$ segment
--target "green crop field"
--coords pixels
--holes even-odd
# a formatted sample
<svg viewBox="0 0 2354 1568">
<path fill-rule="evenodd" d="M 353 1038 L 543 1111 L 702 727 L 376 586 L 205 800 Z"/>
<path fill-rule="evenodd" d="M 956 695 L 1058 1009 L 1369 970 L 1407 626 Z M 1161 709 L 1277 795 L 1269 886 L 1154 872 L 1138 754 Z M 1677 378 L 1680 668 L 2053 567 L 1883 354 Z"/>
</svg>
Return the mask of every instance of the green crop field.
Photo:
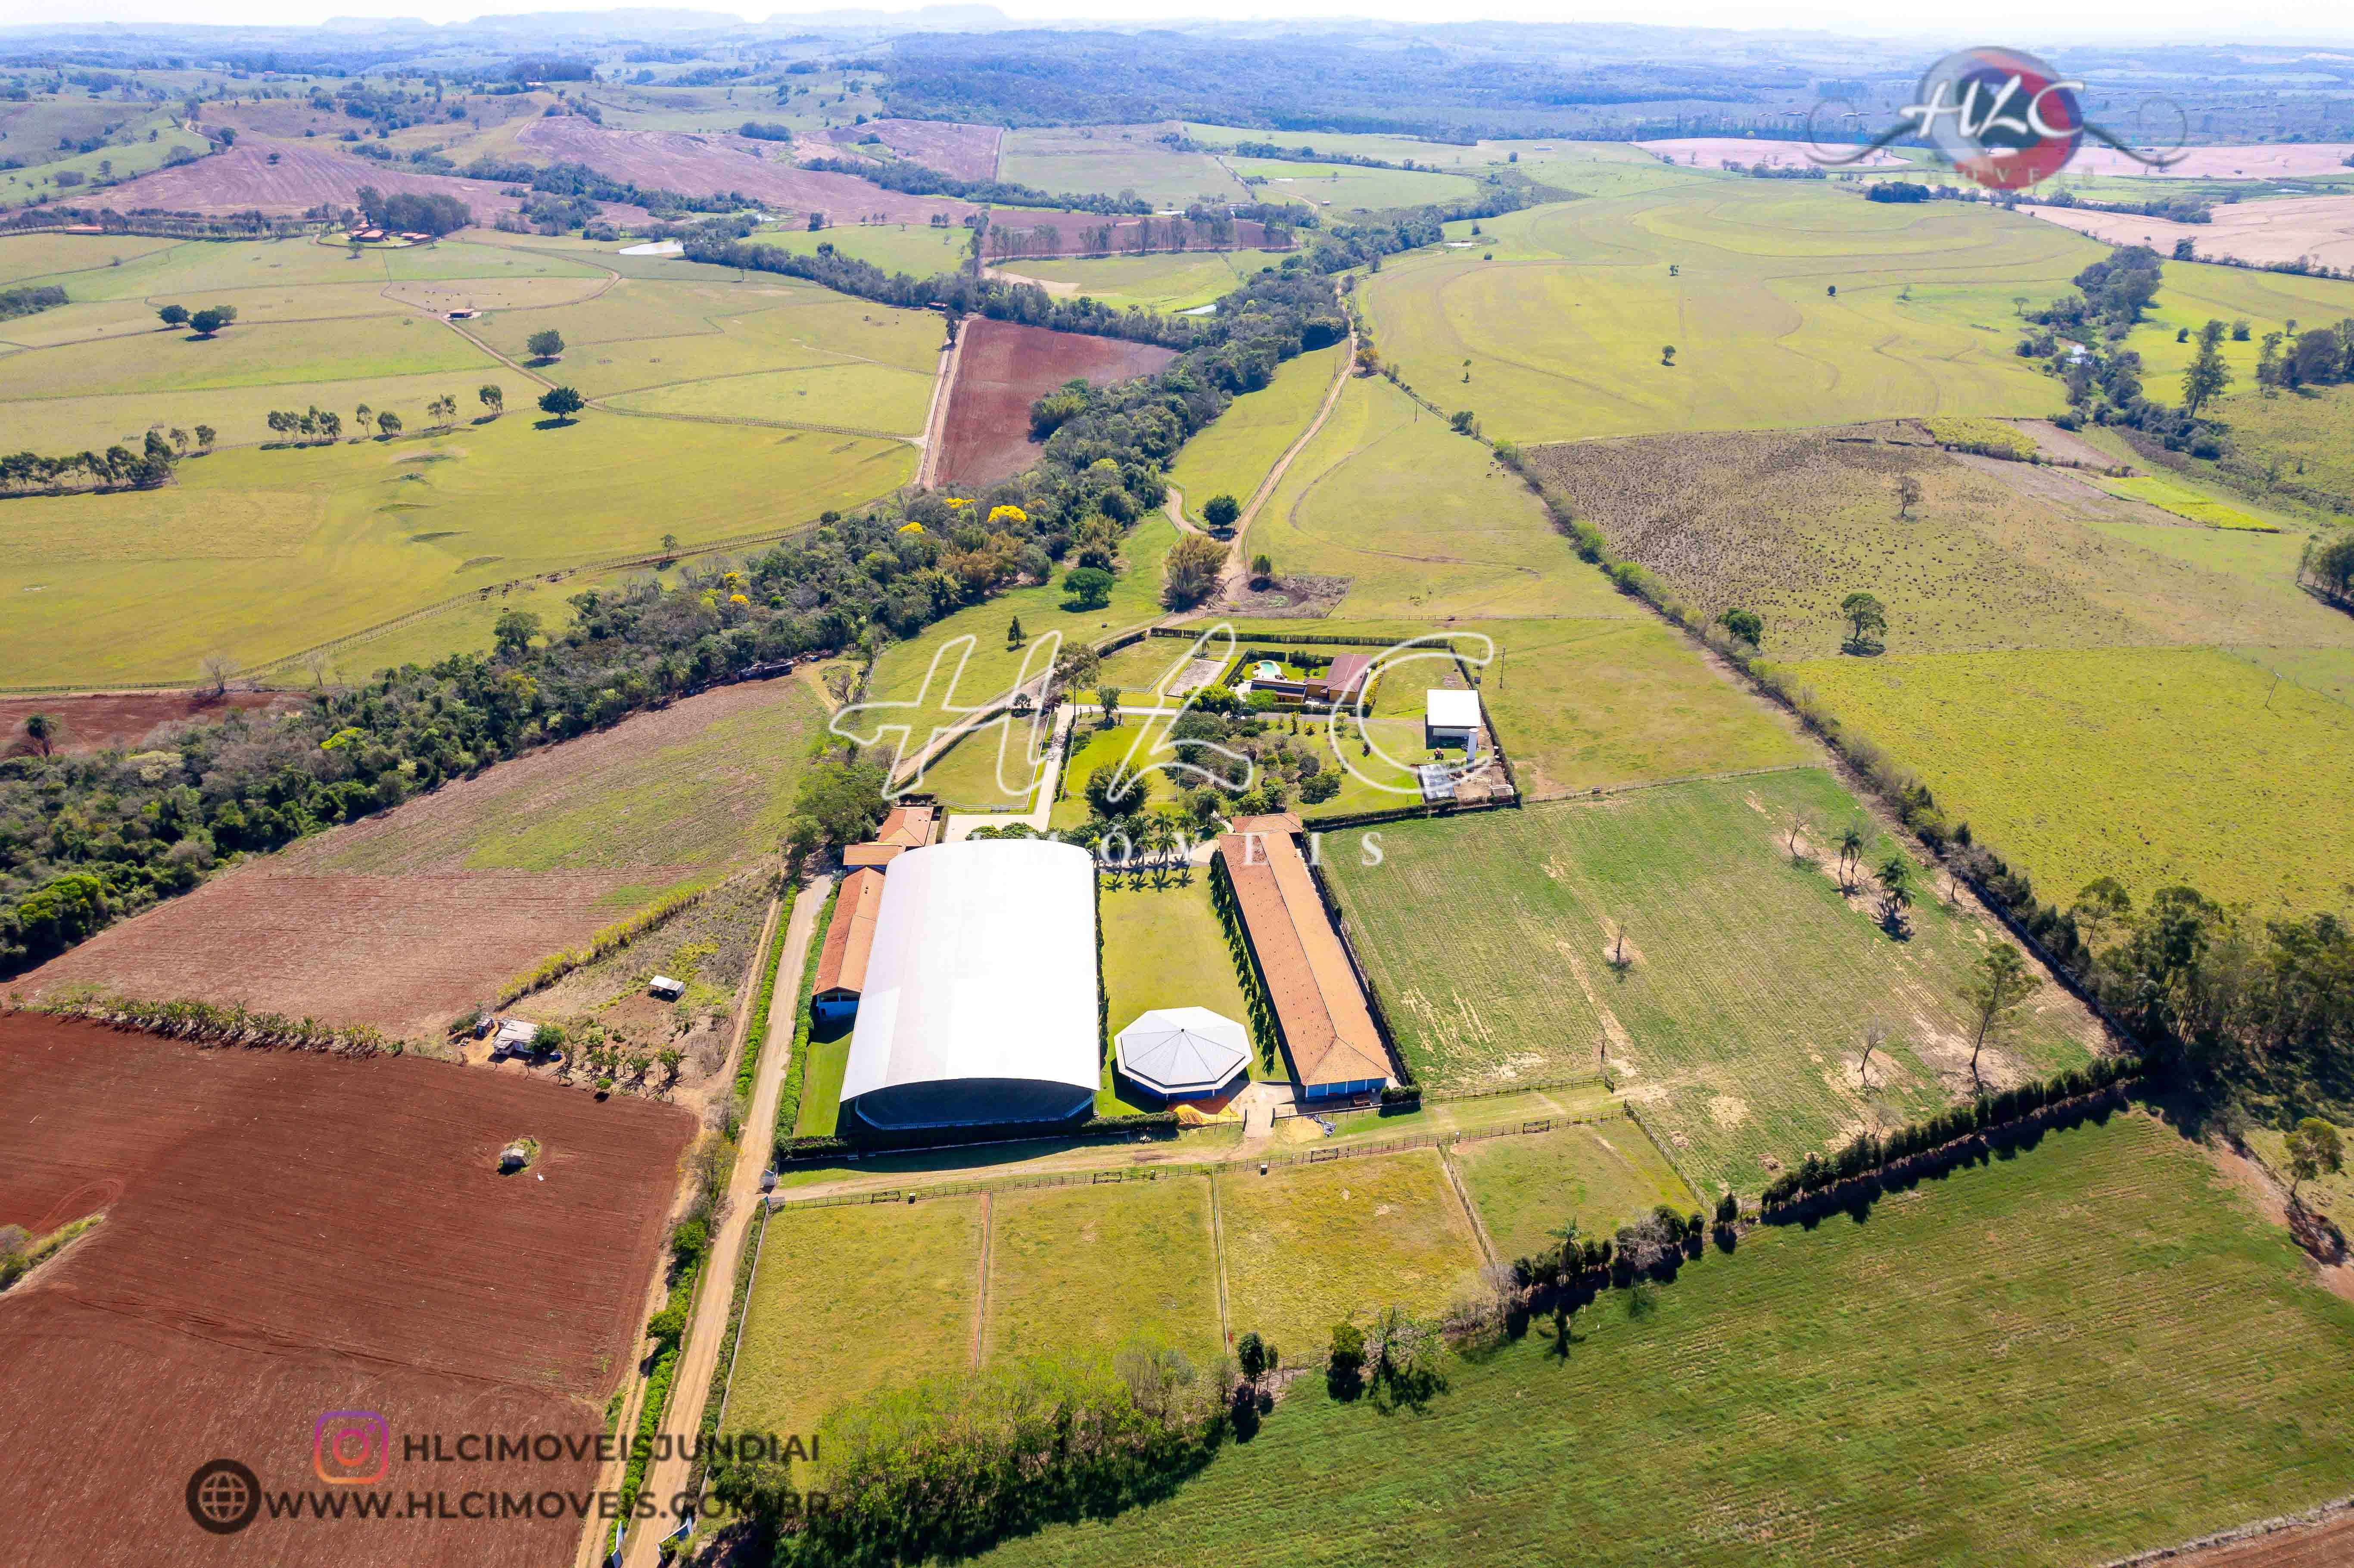
<svg viewBox="0 0 2354 1568">
<path fill-rule="evenodd" d="M 2066 292 L 2070 278 L 2105 249 L 2055 226 L 1967 204 L 1876 205 L 1810 183 L 1698 178 L 1655 168 L 1672 184 L 1640 194 L 1539 207 L 1484 221 L 1481 246 L 1394 258 L 1358 291 L 1382 354 L 1416 390 L 1447 407 L 1475 409 L 1491 434 L 1524 442 L 1681 430 L 1797 427 L 1897 415 L 2048 414 L 2064 401 L 2059 384 L 2012 353 L 2020 325 L 2013 298 L 2041 302 Z M 1660 363 L 1665 344 L 1678 348 L 1672 367 Z"/>
<path fill-rule="evenodd" d="M 1761 615 L 1768 654 L 1802 659 L 1836 653 L 1849 635 L 1839 608 L 1847 593 L 1868 590 L 1886 606 L 1885 648 L 1893 654 L 2041 645 L 2227 643 L 2354 646 L 2354 623 L 2317 604 L 2293 585 L 2302 538 L 2183 527 L 2163 513 L 2106 493 L 2072 471 L 1957 456 L 1864 438 L 1898 432 L 1893 426 L 1829 432 L 1732 433 L 1545 446 L 1527 461 L 1622 554 L 1646 566 L 1707 615 L 1735 605 Z M 1921 484 L 1922 499 L 1900 519 L 1897 482 L 1907 476 Z"/>
<path fill-rule="evenodd" d="M 1383 380 L 1350 380 L 1324 427 L 1295 461 L 1245 537 L 1247 552 L 1269 555 L 1278 574 L 1347 577 L 1351 584 L 1341 609 L 1350 617 L 1500 617 L 1530 613 L 1614 615 L 1623 610 L 1618 596 L 1563 545 L 1536 499 L 1477 441 L 1464 438 Z"/>
<path fill-rule="evenodd" d="M 935 1198 L 919 1203 L 781 1210 L 769 1218 L 745 1309 L 727 1408 L 730 1430 L 809 1434 L 829 1410 L 879 1387 L 907 1383 L 970 1363 L 983 1213 L 981 1198 Z"/>
<path fill-rule="evenodd" d="M 1159 1179 L 998 1192 L 991 1197 L 989 1277 L 983 1337 L 988 1356 L 1114 1352 L 1134 1336 L 1172 1344 L 1203 1369 L 1222 1351 L 1209 1181 L 1197 1173 L 1165 1173 Z"/>
<path fill-rule="evenodd" d="M 463 810 L 439 809 L 450 790 L 432 798 L 436 810 L 414 805 L 288 851 L 307 873 L 383 874 L 428 870 L 547 872 L 652 866 L 718 865 L 773 848 L 790 812 L 800 768 L 778 761 L 802 758 L 822 715 L 808 686 L 790 678 L 726 688 L 723 701 L 708 697 L 663 709 L 620 743 L 598 737 L 532 754 L 451 789 L 465 795 Z"/>
<path fill-rule="evenodd" d="M 1603 1564 L 1829 1564 L 1899 1568 L 1979 1562 L 2075 1568 L 2313 1505 L 2343 1493 L 2354 1450 L 2343 1413 L 2354 1394 L 2354 1306 L 2324 1292 L 2288 1238 L 2248 1212 L 2194 1150 L 2139 1114 L 2045 1138 L 2036 1149 L 1883 1201 L 1867 1221 L 1752 1234 L 1731 1257 L 1710 1252 L 1634 1316 L 1617 1292 L 1580 1317 L 1566 1358 L 1555 1358 L 1548 1328 L 1482 1361 L 1449 1361 L 1447 1391 L 1411 1417 L 1331 1401 L 1314 1378 L 1297 1381 L 1251 1443 L 1234 1445 L 1165 1502 L 1010 1542 L 984 1559 L 993 1564 L 1162 1565 L 1470 1564 L 1560 1560 Z"/>
<path fill-rule="evenodd" d="M 1320 1358 L 1334 1323 L 1352 1317 L 1362 1323 L 1390 1304 L 1430 1315 L 1475 1286 L 1482 1258 L 1467 1216 L 1433 1150 L 1416 1150 L 1398 1155 L 1280 1167 L 1262 1177 L 1255 1166 L 1217 1175 L 1217 1198 L 1228 1287 L 1228 1323 L 1235 1336 L 1256 1330 L 1276 1343 L 1288 1364 L 1312 1364 Z"/>
<path fill-rule="evenodd" d="M 1462 175 L 1307 162 L 1229 157 L 1224 162 L 1253 186 L 1255 200 L 1297 202 L 1329 210 L 1331 217 L 1426 204 L 1469 200 L 1479 193 L 1478 183 Z"/>
<path fill-rule="evenodd" d="M 1886 746 L 1928 783 L 1947 812 L 2036 878 L 2042 896 L 2065 905 L 2095 876 L 2115 876 L 2140 900 L 2166 885 L 2187 883 L 2218 900 L 2250 903 L 2264 913 L 2339 908 L 2354 867 L 2354 716 L 2343 702 L 2304 688 L 2256 664 L 2213 649 L 2090 649 L 1815 661 L 1787 666 L 1791 679 L 1813 689 L 1850 731 Z"/>
<path fill-rule="evenodd" d="M 1000 270 L 1070 286 L 1081 294 L 1119 308 L 1137 306 L 1165 313 L 1189 310 L 1207 304 L 1235 289 L 1243 279 L 1279 263 L 1289 251 L 1242 250 L 1228 252 L 1189 251 L 1137 256 L 1012 260 Z"/>
<path fill-rule="evenodd" d="M 1550 1132 L 1461 1141 L 1450 1154 L 1500 1258 L 1532 1256 L 1557 1245 L 1557 1228 L 1574 1220 L 1586 1235 L 1605 1234 L 1666 1204 L 1685 1214 L 1702 1207 L 1702 1201 L 1632 1119 L 1557 1127 Z"/>
<path fill-rule="evenodd" d="M 918 278 L 955 271 L 968 257 L 972 231 L 961 226 L 944 228 L 900 223 L 885 225 L 845 225 L 817 231 L 779 228 L 756 231 L 747 241 L 798 254 L 814 254 L 822 244 L 845 256 L 872 263 L 888 272 L 905 272 Z"/>
<path fill-rule="evenodd" d="M 1255 198 L 1208 154 L 1179 151 L 1158 142 L 1168 128 L 1163 124 L 1015 128 L 1007 130 L 1002 144 L 998 177 L 1055 193 L 1118 195 L 1131 193 L 1161 207 L 1183 207 L 1197 199 L 1235 203 Z"/>
<path fill-rule="evenodd" d="M 2097 482 L 2109 493 L 2144 502 L 2205 526 L 2261 532 L 2279 532 L 2274 524 L 2236 507 L 2217 501 L 2179 482 L 2161 476 L 2139 475 L 2127 478 L 2101 478 Z"/>
<path fill-rule="evenodd" d="M 1171 473 L 1172 482 L 1183 493 L 1187 516 L 1199 524 L 1205 502 L 1223 493 L 1246 507 L 1277 461 L 1312 421 L 1347 351 L 1342 344 L 1299 355 L 1281 366 L 1267 387 L 1236 398 L 1221 417 L 1183 448 Z"/>
<path fill-rule="evenodd" d="M 1902 1123 L 1967 1092 L 1970 1043 L 1956 987 L 1993 933 L 1924 883 L 1902 941 L 1883 931 L 1864 896 L 1842 897 L 1826 846 L 1852 821 L 1865 829 L 1867 874 L 1894 850 L 1829 774 L 1813 768 L 1654 789 L 1468 818 L 1384 824 L 1381 862 L 1328 854 L 1326 867 L 1353 941 L 1417 1080 L 1433 1090 L 1485 1088 L 1589 1074 L 1606 1062 L 1679 1161 L 1713 1195 L 1721 1184 L 1754 1193 L 1774 1172 L 1867 1125 Z M 1982 1067 L 2003 1083 L 2083 1061 L 2094 1027 L 2062 992 L 2045 985 L 2019 1028 L 1988 1050 Z M 1795 864 L 1786 846 L 1794 812 L 1804 814 L 1817 861 Z M 1866 1080 L 1860 1056 L 1874 1022 L 1889 1031 Z M 1623 930 L 1627 966 L 1613 966 Z"/>
<path fill-rule="evenodd" d="M 541 428 L 523 413 L 429 439 L 276 450 L 230 450 L 182 464 L 176 482 L 156 492 L 12 500 L 0 512 L 0 592 L 14 608 L 0 635 L 0 665 L 17 684 L 191 680 L 205 655 L 223 651 L 249 667 L 477 589 L 659 548 L 665 532 L 688 544 L 786 528 L 891 489 L 913 469 L 912 450 L 896 441 L 811 431 L 759 429 L 593 413 L 567 427 Z"/>
</svg>

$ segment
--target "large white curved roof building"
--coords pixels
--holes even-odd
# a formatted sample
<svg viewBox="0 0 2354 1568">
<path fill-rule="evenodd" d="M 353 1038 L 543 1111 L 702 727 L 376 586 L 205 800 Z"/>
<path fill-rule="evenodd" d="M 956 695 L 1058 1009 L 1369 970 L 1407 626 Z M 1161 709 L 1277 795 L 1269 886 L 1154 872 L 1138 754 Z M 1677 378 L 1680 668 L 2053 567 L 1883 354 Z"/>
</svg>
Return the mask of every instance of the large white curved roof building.
<svg viewBox="0 0 2354 1568">
<path fill-rule="evenodd" d="M 1095 870 L 1088 851 L 1049 841 L 959 842 L 907 850 L 888 864 L 843 1089 L 845 1132 L 858 1124 L 887 1131 L 994 1124 L 1043 1124 L 1075 1118 L 1090 1110 L 1100 1076 Z"/>
</svg>

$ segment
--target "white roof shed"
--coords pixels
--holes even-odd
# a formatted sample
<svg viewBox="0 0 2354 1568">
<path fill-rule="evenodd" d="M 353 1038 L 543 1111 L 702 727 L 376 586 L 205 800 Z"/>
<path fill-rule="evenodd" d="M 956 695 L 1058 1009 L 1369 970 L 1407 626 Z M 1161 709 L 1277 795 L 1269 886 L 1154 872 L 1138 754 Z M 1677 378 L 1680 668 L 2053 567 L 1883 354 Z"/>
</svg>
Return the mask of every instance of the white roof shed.
<svg viewBox="0 0 2354 1568">
<path fill-rule="evenodd" d="M 1016 840 L 953 842 L 907 850 L 888 865 L 842 1095 L 843 1107 L 873 1128 L 894 1129 L 1056 1122 L 1090 1110 L 1098 1084 L 1099 1044 L 1095 868 L 1089 853 L 1073 844 Z"/>
<path fill-rule="evenodd" d="M 1426 726 L 1428 729 L 1471 731 L 1479 729 L 1481 722 L 1479 695 L 1475 691 L 1453 689 L 1428 689 L 1426 693 Z"/>
<path fill-rule="evenodd" d="M 1167 1099 L 1212 1095 L 1232 1081 L 1247 1067 L 1251 1049 L 1243 1025 L 1203 1007 L 1148 1011 L 1116 1036 L 1117 1059 L 1123 1074 Z"/>
</svg>

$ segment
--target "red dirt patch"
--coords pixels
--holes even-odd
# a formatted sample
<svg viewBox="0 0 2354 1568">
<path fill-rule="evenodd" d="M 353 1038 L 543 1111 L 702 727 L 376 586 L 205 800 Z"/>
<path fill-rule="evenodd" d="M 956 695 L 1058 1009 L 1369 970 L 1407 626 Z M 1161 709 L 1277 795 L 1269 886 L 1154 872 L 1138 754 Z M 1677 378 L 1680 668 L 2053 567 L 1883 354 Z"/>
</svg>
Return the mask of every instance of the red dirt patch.
<svg viewBox="0 0 2354 1568">
<path fill-rule="evenodd" d="M 0 698 L 0 755 L 16 755 L 38 750 L 25 733 L 25 721 L 35 713 L 45 713 L 60 721 L 64 732 L 52 744 L 60 752 L 82 753 L 137 744 L 162 723 L 221 716 L 228 708 L 253 710 L 281 704 L 291 705 L 298 700 L 282 693 L 237 692 L 221 698 L 209 693 L 163 692 Z"/>
<path fill-rule="evenodd" d="M 275 216 L 296 216 L 316 205 L 352 206 L 361 186 L 370 185 L 386 193 L 447 194 L 468 205 L 477 222 L 487 224 L 494 212 L 518 208 L 522 204 L 495 183 L 412 172 L 313 145 L 254 142 L 180 165 L 161 169 L 112 188 L 107 203 L 123 212 L 142 207 L 217 214 L 255 209 Z M 615 217 L 633 220 L 645 217 L 641 209 L 619 205 L 606 207 Z"/>
<path fill-rule="evenodd" d="M 1002 481 L 1034 461 L 1041 447 L 1029 437 L 1029 408 L 1036 397 L 1076 376 L 1102 386 L 1156 371 L 1175 358 L 1173 351 L 1160 346 L 980 318 L 967 323 L 956 377 L 943 423 L 939 483 L 971 490 Z"/>
<path fill-rule="evenodd" d="M 2354 1513 L 2341 1513 L 2330 1520 L 2315 1525 L 2293 1527 L 2246 1541 L 2185 1552 L 2164 1561 L 2189 1568 L 2339 1568 L 2354 1560 Z"/>
<path fill-rule="evenodd" d="M 901 157 L 953 177 L 971 181 L 991 181 L 996 177 L 1002 132 L 997 127 L 937 122 L 882 119 L 854 126 L 835 127 L 825 132 L 827 139 L 854 155 L 864 137 L 872 134 Z"/>
<path fill-rule="evenodd" d="M 249 864 L 106 930 L 27 975 L 17 985 L 32 999 L 79 985 L 147 999 L 198 1000 L 331 1021 L 373 1024 L 397 1039 L 437 1040 L 451 1019 L 471 1006 L 493 1001 L 502 982 L 532 969 L 546 955 L 579 945 L 621 913 L 599 902 L 616 888 L 669 879 L 642 870 L 542 873 L 498 871 L 371 875 L 302 875 L 265 862 Z"/>
<path fill-rule="evenodd" d="M 592 1490 L 596 1462 L 434 1464 L 402 1458 L 403 1437 L 467 1433 L 591 1435 L 634 1345 L 681 1153 L 695 1122 L 676 1107 L 592 1097 L 534 1082 L 410 1059 L 355 1059 L 189 1046 L 15 1013 L 0 1021 L 0 1223 L 52 1224 L 107 1202 L 105 1220 L 41 1273 L 0 1298 L 0 1397 L 13 1436 L 0 1501 L 36 1561 L 534 1565 L 567 1560 L 581 1529 L 576 1518 L 430 1522 L 398 1518 L 405 1492 Z M 241 1459 L 269 1489 L 308 1487 L 349 1496 L 370 1487 L 319 1488 L 313 1463 L 313 1421 L 325 1410 L 381 1411 L 390 1425 L 390 1520 L 260 1520 L 234 1538 L 202 1533 L 186 1514 L 185 1485 L 195 1467 L 218 1456 Z M 496 1176 L 496 1150 L 526 1132 L 544 1149 L 530 1174 Z"/>
</svg>

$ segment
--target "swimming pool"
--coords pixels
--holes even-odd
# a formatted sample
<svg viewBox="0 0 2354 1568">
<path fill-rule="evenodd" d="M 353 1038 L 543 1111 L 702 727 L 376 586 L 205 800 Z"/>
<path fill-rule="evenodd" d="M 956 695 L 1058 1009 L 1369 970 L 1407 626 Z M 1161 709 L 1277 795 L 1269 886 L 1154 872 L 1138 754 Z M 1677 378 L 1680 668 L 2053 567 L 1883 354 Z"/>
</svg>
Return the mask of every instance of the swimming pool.
<svg viewBox="0 0 2354 1568">
<path fill-rule="evenodd" d="M 1285 678 L 1282 667 L 1278 663 L 1271 661 L 1261 661 L 1252 667 L 1248 678 L 1255 680 L 1279 680 Z"/>
</svg>

